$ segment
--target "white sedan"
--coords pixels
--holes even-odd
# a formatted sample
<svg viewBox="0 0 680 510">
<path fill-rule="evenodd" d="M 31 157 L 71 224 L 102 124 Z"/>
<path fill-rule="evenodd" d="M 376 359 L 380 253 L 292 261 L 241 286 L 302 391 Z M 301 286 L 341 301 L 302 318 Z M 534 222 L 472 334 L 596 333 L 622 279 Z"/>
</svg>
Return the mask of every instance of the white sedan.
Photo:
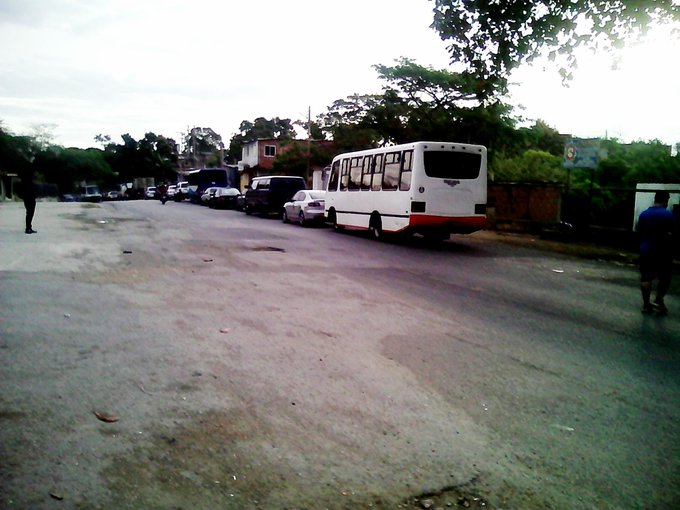
<svg viewBox="0 0 680 510">
<path fill-rule="evenodd" d="M 294 195 L 291 200 L 284 204 L 282 216 L 283 222 L 295 221 L 304 226 L 305 225 L 312 222 L 323 222 L 324 218 L 325 198 L 325 191 L 319 190 L 301 190 Z"/>
</svg>

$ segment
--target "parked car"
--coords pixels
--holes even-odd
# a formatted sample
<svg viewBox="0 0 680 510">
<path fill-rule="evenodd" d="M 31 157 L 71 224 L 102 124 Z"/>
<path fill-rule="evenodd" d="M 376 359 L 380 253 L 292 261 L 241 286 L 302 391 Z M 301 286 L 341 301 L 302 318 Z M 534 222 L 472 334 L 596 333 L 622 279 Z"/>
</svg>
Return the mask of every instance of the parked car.
<svg viewBox="0 0 680 510">
<path fill-rule="evenodd" d="M 166 194 L 167 198 L 169 199 L 174 198 L 175 193 L 176 195 L 177 186 L 175 185 L 170 185 L 167 187 Z"/>
<path fill-rule="evenodd" d="M 87 202 L 102 202 L 102 195 L 99 190 L 98 186 L 94 185 L 87 185 L 81 188 L 80 201 Z"/>
<path fill-rule="evenodd" d="M 121 192 L 113 190 L 112 191 L 108 191 L 104 196 L 105 201 L 106 200 L 122 200 L 123 196 Z"/>
<path fill-rule="evenodd" d="M 200 201 L 201 205 L 209 205 L 210 201 L 213 196 L 215 192 L 220 187 L 216 187 L 212 186 L 214 187 L 208 187 L 201 196 L 200 198 L 201 202 Z"/>
<path fill-rule="evenodd" d="M 291 200 L 285 203 L 283 207 L 282 218 L 284 223 L 291 221 L 297 222 L 301 225 L 305 225 L 312 222 L 324 222 L 325 196 L 325 191 L 321 190 L 301 190 L 294 195 Z"/>
<path fill-rule="evenodd" d="M 237 211 L 244 211 L 245 203 L 245 197 L 244 193 L 242 193 L 236 198 L 236 202 L 235 207 Z"/>
<path fill-rule="evenodd" d="M 156 189 L 158 189 L 154 186 L 150 186 L 146 188 L 145 193 L 145 199 L 152 199 L 156 198 Z"/>
<path fill-rule="evenodd" d="M 287 176 L 268 176 L 266 177 L 257 177 L 253 179 L 251 185 L 246 188 L 244 195 L 244 211 L 248 214 L 255 212 L 266 214 L 275 213 L 280 214 L 283 209 L 283 204 L 291 199 L 296 192 L 306 187 L 303 177 Z"/>
<path fill-rule="evenodd" d="M 179 202 L 188 197 L 188 188 L 189 184 L 188 181 L 181 181 L 176 184 L 176 191 L 173 197 L 174 200 Z"/>
<path fill-rule="evenodd" d="M 241 195 L 238 189 L 229 187 L 219 187 L 215 192 L 211 200 L 210 206 L 219 209 L 236 209 L 237 205 L 237 201 Z"/>
</svg>

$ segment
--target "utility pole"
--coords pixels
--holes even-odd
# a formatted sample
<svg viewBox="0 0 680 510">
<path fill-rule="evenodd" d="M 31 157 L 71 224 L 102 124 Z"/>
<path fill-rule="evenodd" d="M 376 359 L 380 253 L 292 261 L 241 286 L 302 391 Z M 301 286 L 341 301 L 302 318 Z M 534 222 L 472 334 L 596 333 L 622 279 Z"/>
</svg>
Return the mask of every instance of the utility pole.
<svg viewBox="0 0 680 510">
<path fill-rule="evenodd" d="M 306 180 L 309 180 L 310 176 L 310 171 L 311 161 L 310 163 L 311 155 L 311 106 L 309 106 L 308 109 L 307 135 L 307 163 L 306 176 Z"/>
</svg>

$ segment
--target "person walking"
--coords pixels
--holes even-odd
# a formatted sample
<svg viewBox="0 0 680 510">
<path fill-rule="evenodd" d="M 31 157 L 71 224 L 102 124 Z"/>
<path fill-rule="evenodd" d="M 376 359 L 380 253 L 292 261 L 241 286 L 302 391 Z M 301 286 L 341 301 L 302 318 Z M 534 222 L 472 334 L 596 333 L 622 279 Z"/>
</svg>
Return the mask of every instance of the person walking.
<svg viewBox="0 0 680 510">
<path fill-rule="evenodd" d="M 671 283 L 674 242 L 674 237 L 676 233 L 676 223 L 673 213 L 667 209 L 670 197 L 668 191 L 657 191 L 654 198 L 654 204 L 640 214 L 637 224 L 637 230 L 640 240 L 640 256 L 639 260 L 641 277 L 641 290 L 643 302 L 642 313 L 651 313 L 655 310 L 662 314 L 667 314 L 667 309 L 664 299 Z M 655 301 L 651 302 L 653 280 L 658 278 Z"/>
<path fill-rule="evenodd" d="M 21 173 L 21 196 L 26 210 L 25 225 L 25 234 L 33 234 L 38 232 L 32 228 L 32 223 L 36 206 L 36 196 L 33 181 L 33 170 L 27 170 Z"/>
</svg>

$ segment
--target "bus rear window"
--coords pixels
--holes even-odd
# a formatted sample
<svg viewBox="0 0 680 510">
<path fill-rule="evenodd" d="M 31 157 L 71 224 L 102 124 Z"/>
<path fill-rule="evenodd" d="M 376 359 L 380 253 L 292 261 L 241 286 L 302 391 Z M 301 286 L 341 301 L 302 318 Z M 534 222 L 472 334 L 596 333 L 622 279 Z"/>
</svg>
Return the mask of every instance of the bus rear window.
<svg viewBox="0 0 680 510">
<path fill-rule="evenodd" d="M 453 179 L 475 179 L 479 177 L 482 157 L 480 153 L 461 152 L 451 151 L 424 151 L 424 167 L 427 177 Z"/>
</svg>

